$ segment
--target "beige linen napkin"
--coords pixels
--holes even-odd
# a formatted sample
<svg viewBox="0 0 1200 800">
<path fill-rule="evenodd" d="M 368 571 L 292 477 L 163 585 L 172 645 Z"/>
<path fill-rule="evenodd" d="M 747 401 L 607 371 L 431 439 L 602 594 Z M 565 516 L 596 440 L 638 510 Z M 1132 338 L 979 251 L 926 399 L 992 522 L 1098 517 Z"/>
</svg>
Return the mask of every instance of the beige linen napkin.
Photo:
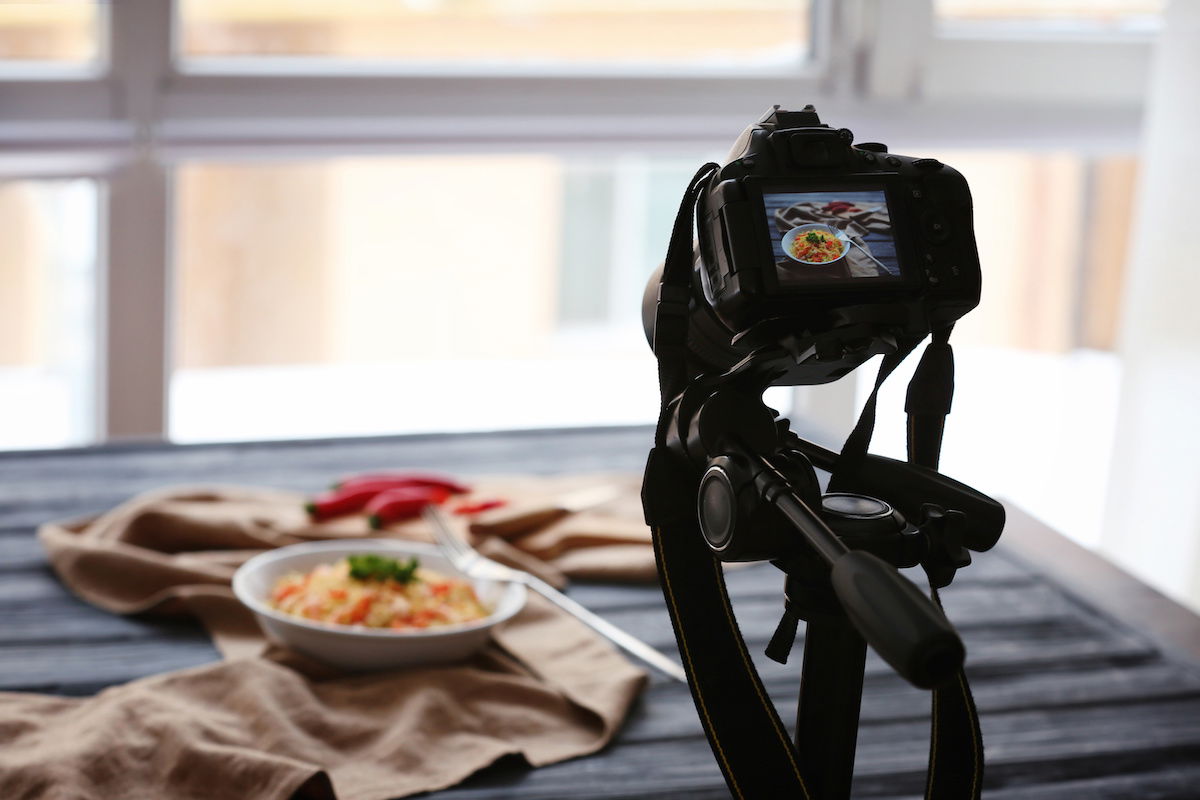
<svg viewBox="0 0 1200 800">
<path fill-rule="evenodd" d="M 450 786 L 502 756 L 516 753 L 535 766 L 594 752 L 610 741 L 644 682 L 645 675 L 584 626 L 534 595 L 520 614 L 493 634 L 493 643 L 471 660 L 451 665 L 347 677 L 266 643 L 251 616 L 227 586 L 238 564 L 264 549 L 306 540 L 374 535 L 357 516 L 314 525 L 306 518 L 299 495 L 269 490 L 226 488 L 184 488 L 151 492 L 94 519 L 44 525 L 37 533 L 62 581 L 87 601 L 118 613 L 191 614 L 204 622 L 227 661 L 114 686 L 91 698 L 67 698 L 0 692 L 0 781 L 6 798 L 329 798 L 379 800 Z M 481 541 L 484 550 L 548 576 L 597 575 L 635 579 L 652 575 L 653 559 L 644 525 L 639 543 L 628 498 L 570 517 L 509 542 Z M 548 501 L 584 481 L 619 480 L 610 475 L 581 479 L 498 478 L 480 481 L 473 496 Z M 423 538 L 428 533 L 419 521 L 389 528 L 383 535 Z"/>
</svg>

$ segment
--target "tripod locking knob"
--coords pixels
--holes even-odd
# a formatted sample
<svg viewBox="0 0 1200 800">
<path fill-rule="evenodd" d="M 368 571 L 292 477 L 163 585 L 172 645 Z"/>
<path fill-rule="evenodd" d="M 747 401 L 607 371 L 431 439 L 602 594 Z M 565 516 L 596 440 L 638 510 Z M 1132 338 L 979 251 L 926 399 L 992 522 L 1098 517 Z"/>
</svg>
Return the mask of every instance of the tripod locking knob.
<svg viewBox="0 0 1200 800">
<path fill-rule="evenodd" d="M 867 552 L 851 550 L 834 562 L 831 574 L 833 588 L 846 614 L 877 653 L 904 677 L 919 688 L 934 688 L 957 674 L 965 659 L 965 649 L 957 633 L 941 611 L 919 590 L 890 564 Z"/>
</svg>

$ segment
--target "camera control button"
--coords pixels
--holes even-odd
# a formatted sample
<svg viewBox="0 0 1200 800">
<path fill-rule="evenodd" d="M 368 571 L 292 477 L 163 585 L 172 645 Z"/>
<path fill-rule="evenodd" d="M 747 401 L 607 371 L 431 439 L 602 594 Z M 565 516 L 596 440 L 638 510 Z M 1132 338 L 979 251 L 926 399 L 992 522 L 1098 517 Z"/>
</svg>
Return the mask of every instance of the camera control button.
<svg viewBox="0 0 1200 800">
<path fill-rule="evenodd" d="M 924 198 L 923 190 L 917 187 L 913 187 L 911 190 L 911 196 L 915 199 L 919 200 Z"/>
<path fill-rule="evenodd" d="M 862 154 L 863 160 L 868 163 L 872 164 L 876 163 L 877 159 L 876 155 L 871 152 L 866 152 Z"/>
<path fill-rule="evenodd" d="M 939 169 L 945 165 L 935 158 L 920 158 L 912 162 L 913 166 L 924 169 Z"/>
<path fill-rule="evenodd" d="M 858 149 L 878 153 L 887 153 L 888 149 L 885 144 L 876 142 L 865 142 L 855 145 Z"/>
<path fill-rule="evenodd" d="M 893 167 L 898 167 L 902 164 L 900 160 L 894 156 L 889 156 L 885 159 L 887 164 Z"/>
<path fill-rule="evenodd" d="M 926 238 L 931 242 L 937 244 L 943 243 L 949 240 L 950 236 L 950 227 L 946 220 L 940 214 L 932 213 L 927 213 L 923 218 L 923 227 Z"/>
</svg>

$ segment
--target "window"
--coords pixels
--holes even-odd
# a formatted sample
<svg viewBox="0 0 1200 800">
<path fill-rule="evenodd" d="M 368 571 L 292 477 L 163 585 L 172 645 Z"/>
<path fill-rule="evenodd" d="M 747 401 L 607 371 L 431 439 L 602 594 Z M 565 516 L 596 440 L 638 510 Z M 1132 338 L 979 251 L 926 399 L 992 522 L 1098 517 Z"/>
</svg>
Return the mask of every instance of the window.
<svg viewBox="0 0 1200 800">
<path fill-rule="evenodd" d="M 1153 29 L 1159 23 L 1165 0 L 1047 0 L 1016 2 L 1012 0 L 935 0 L 934 9 L 939 22 L 948 27 L 1005 29 L 1016 32 L 1039 29 L 1045 32 L 1065 32 L 1088 33 Z"/>
<path fill-rule="evenodd" d="M 187 163 L 178 168 L 175 305 L 177 321 L 171 395 L 170 436 L 180 441 L 591 424 L 645 423 L 654 420 L 657 389 L 638 315 L 644 282 L 664 251 L 681 186 L 702 159 L 654 158 L 635 153 L 601 157 L 505 153 L 338 158 L 286 163 Z"/>
<path fill-rule="evenodd" d="M 518 3 L 490 0 L 462 3 L 443 0 L 403 3 L 386 0 L 288 0 L 183 0 L 180 6 L 181 55 L 191 63 L 236 59 L 245 64 L 283 59 L 334 59 L 457 67 L 464 64 L 555 65 L 585 64 L 728 65 L 784 65 L 798 63 L 807 51 L 809 39 L 807 5 L 790 0 L 689 0 L 606 0 L 535 0 Z"/>
<path fill-rule="evenodd" d="M 96 0 L 43 0 L 43 2 L 0 2 L 0 75 L 13 72 L 21 68 L 46 71 L 61 67 L 96 66 L 102 57 L 102 30 L 104 19 L 103 9 Z"/>
<path fill-rule="evenodd" d="M 42 315 L 69 333 L 56 363 L 70 364 L 71 409 L 76 421 L 42 443 L 165 435 L 182 441 L 437 429 L 649 420 L 653 373 L 643 347 L 637 297 L 661 253 L 682 185 L 698 162 L 721 156 L 738 131 L 770 105 L 815 102 L 829 119 L 906 152 L 946 153 L 967 143 L 992 149 L 984 171 L 1005 181 L 1050 170 L 1062 185 L 1104 179 L 1098 155 L 1130 153 L 1135 145 L 1156 6 L 1153 2 L 1055 3 L 1053 17 L 1152 21 L 1101 27 L 1084 42 L 1036 21 L 1044 4 L 939 2 L 881 3 L 865 16 L 831 0 L 658 0 L 654 2 L 303 0 L 125 0 L 115 2 L 0 3 L 0 178 L 82 198 L 54 229 L 75 231 L 74 284 L 91 311 Z M 1078 271 L 1081 249 L 1095 246 L 1081 234 L 1056 243 L 1053 294 L 1042 294 L 1036 333 L 984 308 L 978 312 L 980 343 L 1104 349 L 1120 269 L 1085 275 Z M 444 385 L 470 413 L 413 405 L 393 415 L 394 399 L 363 389 L 350 413 L 331 387 L 379 375 L 405 403 Z M 620 387 L 611 397 L 554 395 L 527 382 L 547 374 Z M 546 405 L 522 416 L 501 397 L 477 397 L 477 382 L 514 382 Z M 479 235 L 511 252 L 476 261 L 470 247 Z M 454 280 L 457 302 L 432 287 L 431 262 Z M 68 268 L 61 259 L 36 267 L 43 280 Z M 7 433 L 0 447 L 33 446 Z M 1077 208 L 1072 219 L 1098 218 Z"/>
<path fill-rule="evenodd" d="M 0 301 L 0 397 L 4 398 L 0 422 L 0 443 L 6 448 L 49 448 L 87 443 L 95 437 L 95 397 L 98 187 L 94 181 L 79 179 L 43 179 L 39 180 L 0 180 Z"/>
</svg>

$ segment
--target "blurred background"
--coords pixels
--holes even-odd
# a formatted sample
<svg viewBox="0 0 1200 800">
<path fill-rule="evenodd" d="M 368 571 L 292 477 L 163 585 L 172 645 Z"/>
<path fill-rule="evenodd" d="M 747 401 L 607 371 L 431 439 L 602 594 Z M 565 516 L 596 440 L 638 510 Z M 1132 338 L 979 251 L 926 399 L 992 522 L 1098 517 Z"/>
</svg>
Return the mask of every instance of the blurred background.
<svg viewBox="0 0 1200 800">
<path fill-rule="evenodd" d="M 985 300 L 957 328 L 958 390 L 942 463 L 943 471 L 1011 501 L 1200 609 L 1200 523 L 1197 424 L 1200 333 L 1187 305 L 1198 279 L 1184 207 L 1200 177 L 1185 144 L 1200 136 L 1194 103 L 1200 70 L 1196 7 L 1148 0 L 0 0 L 0 450 L 63 448 L 150 439 L 182 443 L 653 423 L 658 407 L 655 368 L 640 327 L 640 291 L 663 253 L 681 192 L 698 164 L 722 157 L 739 132 L 771 106 L 815 103 L 824 121 L 913 156 L 936 156 L 963 171 L 974 191 Z M 829 387 L 771 390 L 771 403 L 837 445 L 851 427 L 875 371 L 869 366 Z M 903 457 L 903 373 L 884 392 L 874 450 Z"/>
</svg>

